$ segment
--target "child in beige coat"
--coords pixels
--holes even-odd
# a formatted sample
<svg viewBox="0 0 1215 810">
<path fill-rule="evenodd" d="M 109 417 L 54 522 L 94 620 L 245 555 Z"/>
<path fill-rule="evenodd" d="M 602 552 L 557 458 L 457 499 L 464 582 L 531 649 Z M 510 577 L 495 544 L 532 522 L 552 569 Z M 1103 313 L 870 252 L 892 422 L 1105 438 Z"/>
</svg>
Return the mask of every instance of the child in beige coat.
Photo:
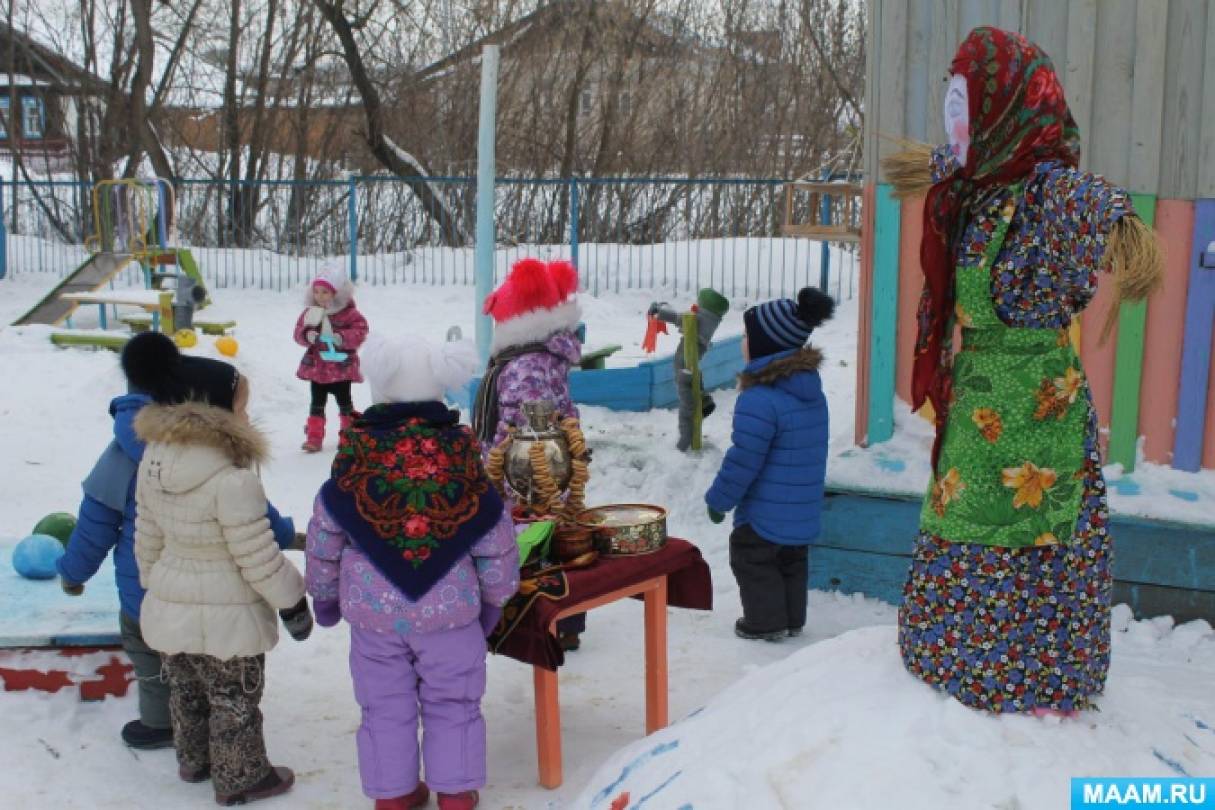
<svg viewBox="0 0 1215 810">
<path fill-rule="evenodd" d="M 224 805 L 248 802 L 287 792 L 295 779 L 291 769 L 271 766 L 266 753 L 259 705 L 264 687 L 264 657 L 277 644 L 277 611 L 295 638 L 305 639 L 312 626 L 302 576 L 278 548 L 266 516 L 266 497 L 254 466 L 266 458 L 266 440 L 247 420 L 248 382 L 232 366 L 214 360 L 200 366 L 196 357 L 188 369 L 193 378 L 179 380 L 189 397 L 162 397 L 138 413 L 134 428 L 147 445 L 137 474 L 135 548 L 141 583 L 147 590 L 141 612 L 141 630 L 148 645 L 162 654 L 171 690 L 170 709 L 181 779 L 192 782 L 212 781 L 217 802 Z"/>
</svg>

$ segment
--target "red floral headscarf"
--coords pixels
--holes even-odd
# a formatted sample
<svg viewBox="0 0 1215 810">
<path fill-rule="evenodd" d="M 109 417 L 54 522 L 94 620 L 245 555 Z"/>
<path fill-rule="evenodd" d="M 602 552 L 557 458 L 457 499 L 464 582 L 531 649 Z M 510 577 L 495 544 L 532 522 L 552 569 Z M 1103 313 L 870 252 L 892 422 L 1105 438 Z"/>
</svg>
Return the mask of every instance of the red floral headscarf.
<svg viewBox="0 0 1215 810">
<path fill-rule="evenodd" d="M 966 221 L 968 204 L 981 192 L 993 186 L 1010 184 L 1030 174 L 1037 163 L 1051 159 L 1075 167 L 1079 158 L 1079 133 L 1048 55 L 1019 34 L 990 27 L 974 28 L 958 49 L 951 66 L 951 74 L 965 76 L 968 91 L 970 143 L 965 166 L 931 186 L 925 202 L 921 254 L 925 283 L 918 319 L 918 333 L 912 383 L 913 408 L 919 409 L 926 399 L 932 402 L 937 418 L 937 441 L 932 458 L 935 466 L 949 401 L 950 377 L 943 353 L 946 333 L 954 307 L 954 275 L 957 245 Z"/>
</svg>

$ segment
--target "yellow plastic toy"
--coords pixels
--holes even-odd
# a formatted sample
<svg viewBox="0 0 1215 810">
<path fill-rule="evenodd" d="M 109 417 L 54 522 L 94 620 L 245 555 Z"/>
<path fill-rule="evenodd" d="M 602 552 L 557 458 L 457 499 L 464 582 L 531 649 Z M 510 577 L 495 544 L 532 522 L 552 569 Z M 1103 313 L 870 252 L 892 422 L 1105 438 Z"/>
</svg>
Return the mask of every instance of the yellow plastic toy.
<svg viewBox="0 0 1215 810">
<path fill-rule="evenodd" d="M 192 329 L 183 329 L 176 330 L 173 339 L 179 348 L 190 348 L 196 346 L 197 342 L 197 333 Z"/>
<path fill-rule="evenodd" d="M 233 337 L 225 335 L 216 339 L 215 344 L 217 350 L 222 354 L 229 357 L 234 357 L 237 353 L 239 348 L 239 344 Z"/>
</svg>

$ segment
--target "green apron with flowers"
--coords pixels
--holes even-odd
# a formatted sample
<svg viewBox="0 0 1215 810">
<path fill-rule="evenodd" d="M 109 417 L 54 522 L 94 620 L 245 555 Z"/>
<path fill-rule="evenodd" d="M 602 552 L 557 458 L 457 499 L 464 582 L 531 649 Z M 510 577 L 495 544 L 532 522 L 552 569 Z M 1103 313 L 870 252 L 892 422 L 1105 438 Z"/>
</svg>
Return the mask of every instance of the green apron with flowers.
<svg viewBox="0 0 1215 810">
<path fill-rule="evenodd" d="M 979 266 L 956 268 L 956 320 L 962 327 L 962 346 L 953 363 L 953 394 L 937 468 L 921 513 L 921 529 L 951 542 L 1018 547 L 1071 543 L 1083 493 L 1084 446 L 1090 406 L 1086 380 L 1066 330 L 1010 328 L 998 316 L 991 296 L 991 267 L 1004 242 L 1021 190 L 1018 185 L 1003 209 Z"/>
</svg>

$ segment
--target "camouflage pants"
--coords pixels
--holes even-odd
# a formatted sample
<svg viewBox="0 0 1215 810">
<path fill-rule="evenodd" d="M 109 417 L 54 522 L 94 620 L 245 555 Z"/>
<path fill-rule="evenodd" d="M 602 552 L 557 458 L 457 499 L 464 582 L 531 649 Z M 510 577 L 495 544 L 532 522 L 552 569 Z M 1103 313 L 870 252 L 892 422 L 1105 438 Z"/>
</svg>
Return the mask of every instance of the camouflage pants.
<svg viewBox="0 0 1215 810">
<path fill-rule="evenodd" d="M 216 794 L 233 794 L 253 786 L 266 776 L 270 769 L 263 737 L 263 720 L 259 705 L 263 692 L 264 656 L 234 658 L 224 661 L 211 656 L 190 654 L 176 654 L 163 658 L 170 685 L 170 710 L 178 761 L 183 768 L 197 772 L 209 767 Z"/>
</svg>

